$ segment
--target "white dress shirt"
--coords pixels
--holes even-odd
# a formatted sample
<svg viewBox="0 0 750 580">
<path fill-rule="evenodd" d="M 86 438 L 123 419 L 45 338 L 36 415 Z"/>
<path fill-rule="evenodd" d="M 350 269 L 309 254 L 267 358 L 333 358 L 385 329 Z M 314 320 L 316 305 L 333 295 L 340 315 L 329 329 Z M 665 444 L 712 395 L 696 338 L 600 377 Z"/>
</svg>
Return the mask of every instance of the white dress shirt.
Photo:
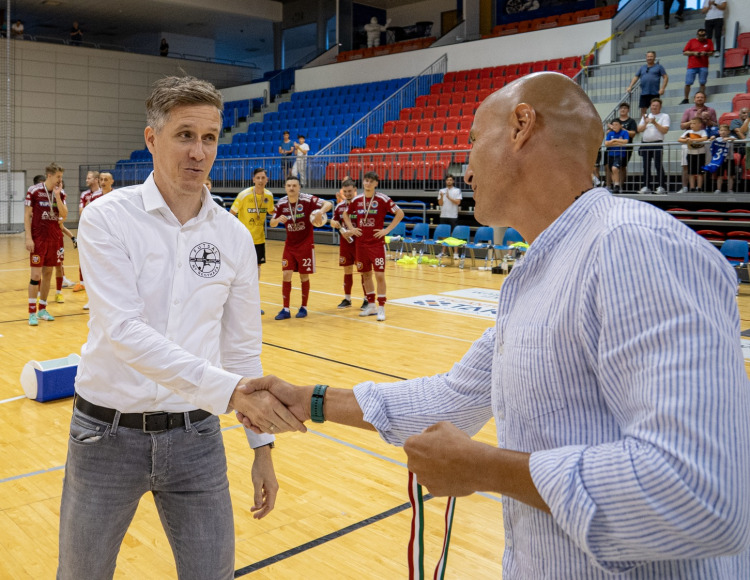
<svg viewBox="0 0 750 580">
<path fill-rule="evenodd" d="M 101 198 L 82 213 L 79 228 L 79 253 L 91 307 L 88 340 L 84 345 L 76 379 L 76 392 L 92 403 L 124 412 L 168 411 L 181 412 L 200 408 L 215 414 L 226 413 L 231 395 L 241 377 L 262 377 L 260 304 L 256 256 L 250 233 L 240 222 L 213 202 L 205 187 L 199 215 L 181 225 L 160 194 L 151 174 L 144 184 L 119 189 Z M 258 442 L 274 440 L 272 436 L 256 436 Z"/>
<path fill-rule="evenodd" d="M 740 346 L 740 320 L 735 298 L 736 274 L 717 250 L 680 222 L 651 205 L 614 197 L 601 188 L 585 193 L 533 242 L 523 260 L 516 264 L 501 288 L 497 320 L 448 373 L 399 383 L 362 383 L 353 389 L 366 421 L 375 426 L 387 442 L 397 444 L 435 422 L 446 420 L 473 435 L 494 415 L 499 447 L 531 453 L 530 470 L 535 485 L 549 507 L 551 515 L 509 497 L 502 497 L 505 532 L 503 579 L 733 580 L 750 578 L 750 387 Z"/>
</svg>

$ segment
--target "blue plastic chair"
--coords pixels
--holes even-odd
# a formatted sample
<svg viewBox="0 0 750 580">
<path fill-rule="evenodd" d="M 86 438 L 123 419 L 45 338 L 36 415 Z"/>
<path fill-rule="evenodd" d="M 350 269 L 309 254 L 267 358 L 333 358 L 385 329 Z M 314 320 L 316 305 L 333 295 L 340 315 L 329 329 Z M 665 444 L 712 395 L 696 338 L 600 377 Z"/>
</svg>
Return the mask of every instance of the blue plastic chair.
<svg viewBox="0 0 750 580">
<path fill-rule="evenodd" d="M 485 226 L 478 228 L 471 243 L 467 244 L 465 248 L 470 250 L 472 262 L 472 267 L 474 267 L 476 258 L 475 254 L 475 250 L 485 250 L 485 269 L 487 269 L 489 260 L 490 266 L 494 265 L 494 231 L 492 227 Z"/>
<path fill-rule="evenodd" d="M 406 236 L 406 225 L 403 220 L 390 232 L 389 237 L 391 238 L 390 242 L 386 245 L 388 252 L 393 251 L 393 247 L 397 247 L 392 258 L 392 259 L 397 260 L 403 254 L 404 244 L 404 239 Z M 399 236 L 400 240 L 393 240 L 392 238 Z"/>
<path fill-rule="evenodd" d="M 434 254 L 434 246 L 438 244 L 442 244 L 442 240 L 450 236 L 451 231 L 449 224 L 439 224 L 433 233 L 432 239 L 425 239 L 422 243 L 422 245 L 428 247 L 430 251 L 430 254 Z"/>
</svg>

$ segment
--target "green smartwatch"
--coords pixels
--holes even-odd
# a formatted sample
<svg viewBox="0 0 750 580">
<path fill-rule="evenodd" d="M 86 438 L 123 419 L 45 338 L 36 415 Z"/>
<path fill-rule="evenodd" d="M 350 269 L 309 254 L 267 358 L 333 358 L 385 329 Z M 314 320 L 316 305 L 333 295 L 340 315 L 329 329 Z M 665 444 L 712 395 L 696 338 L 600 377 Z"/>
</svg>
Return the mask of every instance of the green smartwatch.
<svg viewBox="0 0 750 580">
<path fill-rule="evenodd" d="M 325 385 L 317 384 L 314 388 L 311 400 L 311 418 L 314 423 L 323 423 L 325 420 L 323 408 L 325 393 L 329 385 Z"/>
</svg>

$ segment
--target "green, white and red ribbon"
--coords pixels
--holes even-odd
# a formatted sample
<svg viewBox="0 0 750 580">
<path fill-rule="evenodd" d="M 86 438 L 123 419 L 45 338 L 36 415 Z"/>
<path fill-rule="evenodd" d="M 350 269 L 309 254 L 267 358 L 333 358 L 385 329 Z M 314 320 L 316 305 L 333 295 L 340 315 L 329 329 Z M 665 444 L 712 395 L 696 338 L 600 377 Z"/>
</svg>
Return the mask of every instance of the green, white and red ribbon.
<svg viewBox="0 0 750 580">
<path fill-rule="evenodd" d="M 409 580 L 424 580 L 424 503 L 422 487 L 417 481 L 416 476 L 409 471 L 409 499 L 412 509 L 411 533 L 408 547 L 409 569 Z M 444 579 L 455 507 L 455 497 L 449 497 L 446 507 L 445 516 L 445 532 L 441 556 L 436 566 L 433 579 L 440 580 Z"/>
</svg>

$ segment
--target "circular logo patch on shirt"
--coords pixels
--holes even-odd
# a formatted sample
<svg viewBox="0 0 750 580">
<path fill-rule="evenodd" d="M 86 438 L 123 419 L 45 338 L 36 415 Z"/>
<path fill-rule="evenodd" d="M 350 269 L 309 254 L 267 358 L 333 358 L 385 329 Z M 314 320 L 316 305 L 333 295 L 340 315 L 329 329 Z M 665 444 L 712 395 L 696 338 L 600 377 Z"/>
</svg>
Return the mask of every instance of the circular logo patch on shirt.
<svg viewBox="0 0 750 580">
<path fill-rule="evenodd" d="M 205 242 L 199 244 L 192 249 L 190 253 L 189 261 L 191 269 L 199 276 L 205 278 L 214 277 L 219 271 L 221 264 L 220 252 L 217 247 L 210 243 Z"/>
</svg>

